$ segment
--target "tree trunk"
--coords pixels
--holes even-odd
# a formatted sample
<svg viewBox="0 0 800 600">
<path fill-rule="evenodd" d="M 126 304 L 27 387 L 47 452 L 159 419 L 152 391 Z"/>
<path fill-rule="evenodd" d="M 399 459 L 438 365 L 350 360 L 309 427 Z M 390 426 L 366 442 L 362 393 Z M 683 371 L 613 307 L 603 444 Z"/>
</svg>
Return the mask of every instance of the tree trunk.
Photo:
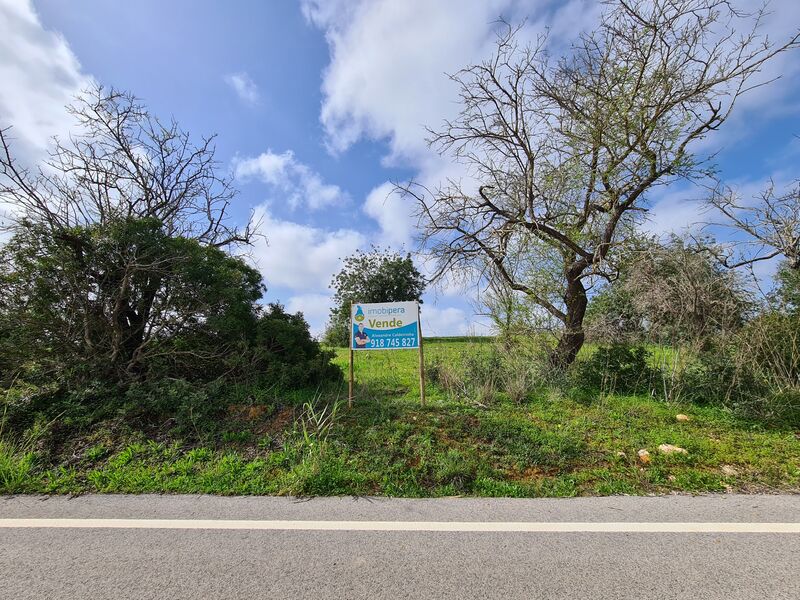
<svg viewBox="0 0 800 600">
<path fill-rule="evenodd" d="M 565 369 L 573 363 L 584 342 L 585 336 L 583 328 L 583 322 L 588 302 L 585 288 L 579 278 L 571 276 L 568 280 L 567 288 L 564 298 L 566 308 L 565 329 L 550 357 L 551 365 L 560 370 Z"/>
</svg>

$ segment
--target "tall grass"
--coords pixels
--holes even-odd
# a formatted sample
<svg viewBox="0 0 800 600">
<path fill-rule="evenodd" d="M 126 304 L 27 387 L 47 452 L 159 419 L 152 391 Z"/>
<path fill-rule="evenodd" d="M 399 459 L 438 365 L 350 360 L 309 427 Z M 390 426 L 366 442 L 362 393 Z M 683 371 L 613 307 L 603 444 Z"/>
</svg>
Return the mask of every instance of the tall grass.
<svg viewBox="0 0 800 600">
<path fill-rule="evenodd" d="M 33 470 L 35 461 L 35 455 L 32 449 L 35 439 L 32 435 L 21 443 L 14 443 L 10 438 L 6 440 L 6 433 L 7 409 L 11 391 L 7 391 L 4 401 L 4 407 L 2 417 L 0 417 L 0 493 L 9 494 L 18 493 L 24 491 L 26 483 Z"/>
</svg>

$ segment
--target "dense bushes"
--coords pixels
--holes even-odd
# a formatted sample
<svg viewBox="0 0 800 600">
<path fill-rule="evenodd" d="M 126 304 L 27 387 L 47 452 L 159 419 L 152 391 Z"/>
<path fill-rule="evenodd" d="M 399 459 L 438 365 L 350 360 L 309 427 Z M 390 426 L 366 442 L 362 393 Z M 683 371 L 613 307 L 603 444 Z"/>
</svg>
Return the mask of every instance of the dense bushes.
<svg viewBox="0 0 800 600">
<path fill-rule="evenodd" d="M 331 351 L 322 350 L 318 342 L 311 338 L 308 324 L 301 314 L 289 314 L 279 304 L 271 304 L 257 322 L 252 343 L 252 360 L 250 368 L 257 373 L 262 381 L 284 388 L 295 389 L 328 381 L 336 381 L 341 378 L 341 370 L 330 362 L 334 355 Z"/>
<path fill-rule="evenodd" d="M 42 378 L 53 377 L 77 385 L 89 380 L 120 382 L 163 376 L 179 377 L 214 371 L 213 367 L 252 324 L 254 303 L 262 294 L 261 275 L 238 258 L 186 238 L 168 236 L 161 222 L 154 219 L 123 219 L 82 227 L 72 227 L 67 233 L 39 225 L 23 224 L 0 253 L 0 260 L 10 268 L 0 277 L 3 320 L 15 322 L 6 350 L 11 369 L 30 377 L 33 367 Z"/>
<path fill-rule="evenodd" d="M 289 315 L 277 304 L 264 311 L 255 304 L 263 290 L 260 274 L 238 258 L 186 238 L 167 236 L 159 221 L 126 219 L 82 228 L 73 228 L 68 238 L 34 226 L 20 228 L 0 254 L 0 261 L 11 266 L 0 278 L 3 301 L 0 324 L 14 322 L 0 349 L 4 371 L 34 382 L 46 383 L 57 378 L 61 384 L 74 390 L 93 380 L 115 385 L 173 377 L 201 383 L 223 377 L 270 379 L 274 385 L 295 387 L 318 382 L 332 374 L 329 358 L 312 339 L 302 315 Z"/>
<path fill-rule="evenodd" d="M 275 392 L 341 380 L 341 371 L 331 364 L 332 355 L 313 340 L 302 314 L 289 314 L 277 303 L 264 308 L 256 303 L 263 291 L 260 274 L 238 258 L 192 239 L 168 236 L 162 223 L 154 219 L 121 219 L 71 229 L 67 236 L 44 227 L 24 223 L 0 252 L 0 332 L 0 382 L 12 387 L 3 411 L 9 430 L 21 432 L 36 426 L 37 419 L 53 423 L 53 435 L 120 418 L 133 427 L 166 427 L 194 437 L 211 428 L 231 399 L 231 385 L 258 387 Z"/>
<path fill-rule="evenodd" d="M 340 381 L 341 374 L 311 335 L 302 314 L 288 315 L 280 305 L 260 306 L 264 289 L 261 274 L 242 259 L 238 248 L 251 242 L 252 227 L 231 224 L 227 211 L 235 194 L 230 177 L 220 171 L 211 137 L 196 142 L 172 120 L 162 121 L 150 114 L 133 95 L 96 86 L 80 96 L 69 110 L 76 120 L 73 136 L 53 143 L 46 172 L 18 164 L 8 140 L 0 130 L 0 189 L 8 206 L 10 238 L 0 248 L 0 392 L 6 397 L 0 408 L 0 429 L 16 437 L 47 430 L 48 447 L 93 427 L 147 429 L 148 435 L 177 430 L 182 435 L 199 435 L 219 421 L 227 404 L 259 401 L 292 389 Z"/>
<path fill-rule="evenodd" d="M 776 312 L 770 312 L 762 315 L 750 322 L 735 335 L 719 340 L 713 349 L 701 354 L 698 361 L 699 366 L 687 373 L 687 388 L 694 401 L 720 404 L 746 415 L 772 423 L 785 423 L 795 427 L 800 426 L 800 316 Z"/>
<path fill-rule="evenodd" d="M 204 372 L 201 365 L 191 370 L 176 364 L 170 373 L 165 362 L 158 368 L 159 377 L 143 377 L 130 381 L 110 381 L 97 378 L 76 381 L 40 379 L 17 380 L 6 396 L 3 419 L 9 430 L 21 432 L 34 427 L 37 421 L 56 423 L 53 430 L 84 430 L 98 423 L 120 420 L 137 429 L 170 429 L 185 437 L 197 437 L 214 431 L 229 405 L 236 403 L 272 402 L 286 391 L 341 382 L 341 370 L 331 362 L 334 353 L 324 350 L 311 338 L 307 324 L 301 314 L 289 314 L 277 303 L 255 314 L 252 327 L 229 354 L 222 356 L 218 365 Z"/>
<path fill-rule="evenodd" d="M 658 372 L 649 364 L 650 353 L 642 346 L 628 346 L 620 344 L 616 344 L 609 346 L 600 346 L 588 359 L 580 361 L 576 366 L 577 380 L 581 386 L 601 390 L 606 393 L 639 394 L 652 394 L 657 383 Z"/>
</svg>

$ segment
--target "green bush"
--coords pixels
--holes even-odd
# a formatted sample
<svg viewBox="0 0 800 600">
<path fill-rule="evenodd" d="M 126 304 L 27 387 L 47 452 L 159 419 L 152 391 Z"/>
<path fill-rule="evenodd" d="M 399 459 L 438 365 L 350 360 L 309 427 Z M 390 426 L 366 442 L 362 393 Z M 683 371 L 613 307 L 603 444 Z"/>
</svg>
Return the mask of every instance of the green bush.
<svg viewBox="0 0 800 600">
<path fill-rule="evenodd" d="M 601 391 L 605 393 L 623 393 L 627 394 L 652 393 L 659 373 L 648 364 L 650 354 L 648 350 L 641 346 L 630 346 L 619 344 L 613 345 L 599 347 L 591 357 L 578 363 L 576 370 L 577 382 L 579 387 L 588 388 Z"/>
<path fill-rule="evenodd" d="M 199 436 L 215 427 L 224 413 L 226 401 L 218 385 L 198 385 L 182 380 L 162 380 L 155 382 L 134 383 L 126 390 L 119 413 L 130 423 L 141 424 L 164 425 L 180 434 L 191 436 Z"/>
<path fill-rule="evenodd" d="M 491 345 L 487 351 L 465 349 L 454 359 L 434 361 L 427 366 L 426 370 L 429 381 L 438 385 L 451 397 L 486 405 L 494 400 L 501 384 L 505 367 L 501 353 L 497 347 Z"/>
<path fill-rule="evenodd" d="M 340 369 L 331 362 L 336 353 L 321 348 L 318 342 L 311 337 L 308 324 L 301 313 L 293 314 L 287 313 L 280 304 L 270 304 L 268 308 L 261 316 L 256 325 L 256 333 L 252 349 L 252 366 L 259 375 L 259 379 L 284 389 L 296 389 L 326 382 L 335 382 L 341 380 L 342 374 Z"/>
<path fill-rule="evenodd" d="M 774 424 L 785 424 L 795 427 L 800 426 L 800 315 L 775 312 L 760 315 L 735 335 L 718 341 L 710 350 L 701 354 L 697 366 L 687 371 L 685 387 L 694 402 L 722 405 L 741 414 Z"/>
</svg>

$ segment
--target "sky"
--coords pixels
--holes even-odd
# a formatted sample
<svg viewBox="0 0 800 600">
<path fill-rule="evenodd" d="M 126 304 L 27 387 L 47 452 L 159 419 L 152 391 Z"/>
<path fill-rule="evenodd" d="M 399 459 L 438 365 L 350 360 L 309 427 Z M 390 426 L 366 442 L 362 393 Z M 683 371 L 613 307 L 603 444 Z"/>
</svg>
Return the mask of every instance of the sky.
<svg viewBox="0 0 800 600">
<path fill-rule="evenodd" d="M 139 0 L 132 2 L 101 0 L 0 0 L 0 127 L 12 126 L 16 155 L 33 164 L 43 156 L 52 135 L 65 135 L 73 124 L 63 107 L 92 82 L 131 91 L 159 117 L 172 117 L 195 136 L 217 134 L 217 157 L 235 177 L 239 191 L 230 216 L 240 224 L 255 213 L 263 233 L 250 252 L 251 259 L 263 274 L 268 289 L 265 301 L 279 301 L 293 311 L 302 311 L 316 334 L 323 330 L 330 306 L 329 282 L 345 256 L 374 245 L 415 251 L 415 224 L 411 205 L 391 193 L 393 183 L 411 178 L 435 184 L 458 168 L 427 147 L 425 125 L 435 127 L 458 110 L 456 90 L 446 75 L 489 55 L 500 17 L 510 22 L 526 21 L 525 34 L 533 36 L 549 27 L 552 49 L 561 50 L 598 19 L 600 4 L 589 0 L 240 0 L 235 2 Z M 697 150 L 713 154 L 724 179 L 745 191 L 757 191 L 769 178 L 782 183 L 797 178 L 800 170 L 800 53 L 781 55 L 761 76 L 780 79 L 743 97 L 732 119 Z M 474 314 L 475 289 L 448 285 L 430 289 L 425 295 L 422 314 L 425 335 L 488 334 L 486 320 Z M 680 230 L 699 220 L 696 190 L 680 183 L 652 194 L 647 228 L 658 235 Z M 763 31 L 778 41 L 800 27 L 800 1 L 773 0 Z M 759 265 L 766 275 L 774 265 Z"/>
</svg>

